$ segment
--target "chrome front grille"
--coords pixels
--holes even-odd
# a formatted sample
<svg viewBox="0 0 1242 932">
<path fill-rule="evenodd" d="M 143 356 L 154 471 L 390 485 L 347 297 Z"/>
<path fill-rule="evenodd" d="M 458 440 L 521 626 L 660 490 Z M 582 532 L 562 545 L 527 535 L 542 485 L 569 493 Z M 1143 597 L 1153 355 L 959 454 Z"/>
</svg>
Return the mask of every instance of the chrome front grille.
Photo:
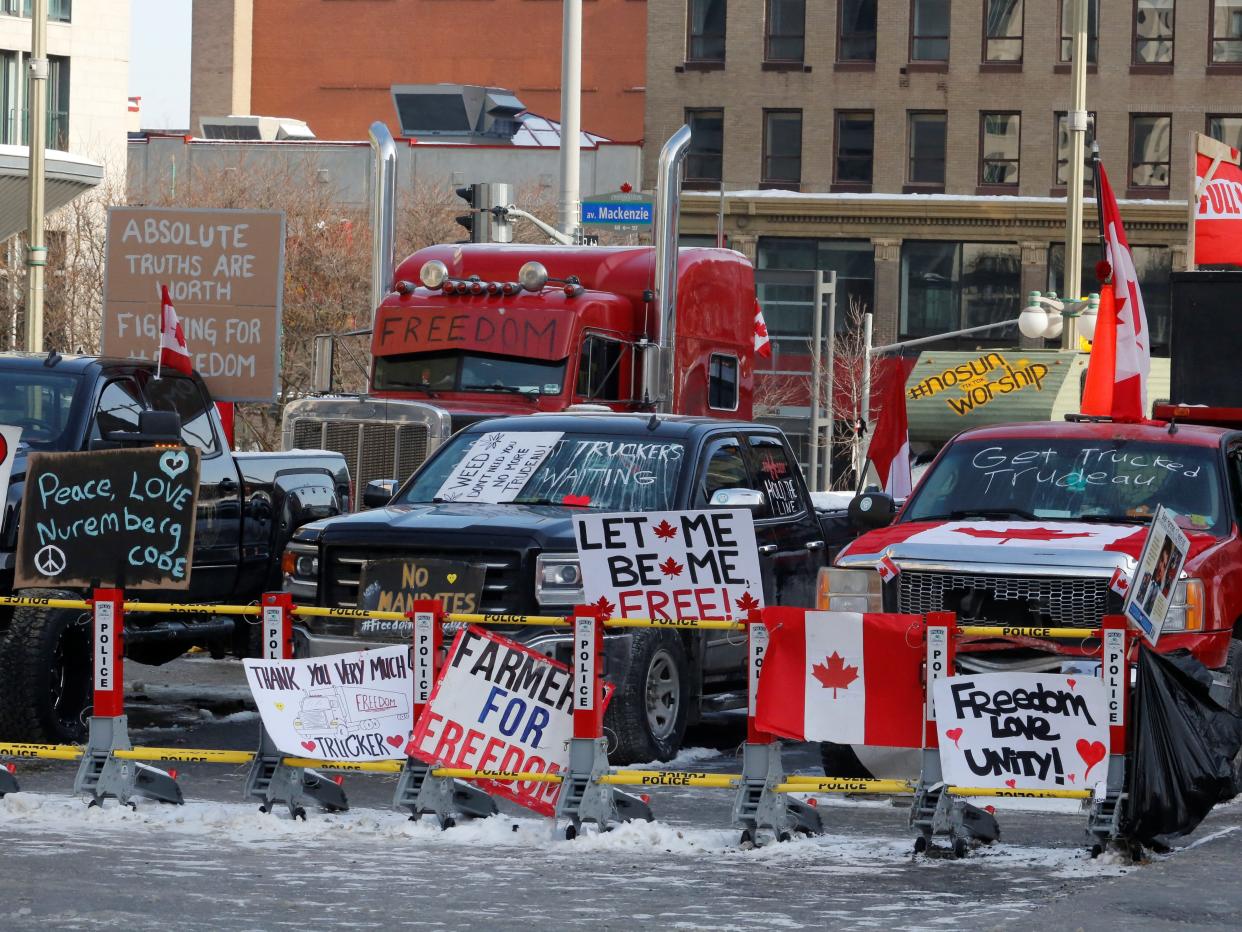
<svg viewBox="0 0 1242 932">
<path fill-rule="evenodd" d="M 1090 628 L 1098 626 L 1102 615 L 1120 610 L 1120 600 L 1111 593 L 1107 578 L 994 576 L 905 570 L 897 578 L 897 610 L 902 613 L 923 614 L 935 611 L 954 611 L 963 620 L 1009 625 L 1020 624 Z"/>
<path fill-rule="evenodd" d="M 429 429 L 426 424 L 415 423 L 371 422 L 300 417 L 294 421 L 292 433 L 294 447 L 304 449 L 325 449 L 341 453 L 346 459 L 352 481 L 360 497 L 368 482 L 375 479 L 394 479 L 401 483 L 422 464 L 428 455 Z"/>
</svg>

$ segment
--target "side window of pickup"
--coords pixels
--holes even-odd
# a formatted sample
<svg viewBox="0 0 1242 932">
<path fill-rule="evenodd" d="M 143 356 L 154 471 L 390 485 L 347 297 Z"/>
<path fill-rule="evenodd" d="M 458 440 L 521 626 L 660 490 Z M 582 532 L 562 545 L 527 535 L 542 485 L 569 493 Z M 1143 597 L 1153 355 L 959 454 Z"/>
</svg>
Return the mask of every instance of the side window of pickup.
<svg viewBox="0 0 1242 932">
<path fill-rule="evenodd" d="M 177 375 L 148 380 L 145 393 L 155 410 L 176 412 L 180 416 L 182 427 L 182 443 L 198 448 L 204 456 L 211 456 L 218 452 L 219 447 L 212 424 L 210 401 L 204 397 L 199 385 L 192 379 Z"/>
<path fill-rule="evenodd" d="M 765 503 L 755 514 L 756 519 L 769 518 L 784 519 L 796 517 L 805 510 L 805 503 L 795 474 L 798 469 L 797 463 L 791 462 L 781 438 L 770 435 L 750 435 L 749 440 L 752 469 L 756 478 L 754 488 L 764 493 Z"/>
<path fill-rule="evenodd" d="M 130 378 L 121 378 L 109 382 L 102 391 L 96 415 L 95 436 L 101 436 L 114 432 L 137 432 L 139 425 L 139 414 L 144 408 L 140 392 L 136 383 Z"/>
<path fill-rule="evenodd" d="M 698 507 L 707 507 L 716 491 L 723 489 L 751 488 L 751 480 L 745 462 L 741 445 L 735 436 L 713 440 L 709 443 L 702 459 L 698 481 Z"/>
</svg>

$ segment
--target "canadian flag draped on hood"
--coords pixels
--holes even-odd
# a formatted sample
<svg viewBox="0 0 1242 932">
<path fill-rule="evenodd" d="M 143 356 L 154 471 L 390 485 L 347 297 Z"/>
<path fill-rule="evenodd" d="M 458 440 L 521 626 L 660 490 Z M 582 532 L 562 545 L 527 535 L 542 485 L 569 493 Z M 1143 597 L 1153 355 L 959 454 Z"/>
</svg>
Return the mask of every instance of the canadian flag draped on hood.
<svg viewBox="0 0 1242 932">
<path fill-rule="evenodd" d="M 1099 168 L 1099 197 L 1108 262 L 1111 268 L 1111 282 L 1103 286 L 1094 342 L 1089 362 L 1081 409 L 1083 414 L 1105 416 L 1120 420 L 1141 420 L 1147 416 L 1147 382 L 1150 365 L 1150 333 L 1137 275 L 1115 197 L 1102 164 Z"/>
<path fill-rule="evenodd" d="M 191 359 L 183 330 L 170 297 L 167 286 L 161 286 L 161 335 L 159 364 L 161 368 L 169 368 L 187 375 L 192 373 Z"/>
</svg>

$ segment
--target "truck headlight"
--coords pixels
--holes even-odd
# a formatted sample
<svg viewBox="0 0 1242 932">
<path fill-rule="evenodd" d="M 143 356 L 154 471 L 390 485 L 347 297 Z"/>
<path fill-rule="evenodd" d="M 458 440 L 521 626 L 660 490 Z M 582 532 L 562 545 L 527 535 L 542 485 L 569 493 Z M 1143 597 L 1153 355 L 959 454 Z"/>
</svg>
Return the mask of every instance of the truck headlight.
<svg viewBox="0 0 1242 932">
<path fill-rule="evenodd" d="M 1202 581 L 1196 578 L 1189 578 L 1178 581 L 1164 622 L 1163 631 L 1189 631 L 1202 630 L 1204 626 L 1204 589 Z"/>
<path fill-rule="evenodd" d="M 877 571 L 866 569 L 846 569 L 828 567 L 820 569 L 817 581 L 817 608 L 821 610 L 868 613 L 883 612 L 883 599 L 882 582 Z"/>
<path fill-rule="evenodd" d="M 281 564 L 283 588 L 298 598 L 314 600 L 316 596 L 319 567 L 318 548 L 305 544 L 291 543 L 282 554 Z"/>
<path fill-rule="evenodd" d="M 581 568 L 577 555 L 541 554 L 536 559 L 536 599 L 541 606 L 571 606 L 582 603 L 584 596 Z"/>
</svg>

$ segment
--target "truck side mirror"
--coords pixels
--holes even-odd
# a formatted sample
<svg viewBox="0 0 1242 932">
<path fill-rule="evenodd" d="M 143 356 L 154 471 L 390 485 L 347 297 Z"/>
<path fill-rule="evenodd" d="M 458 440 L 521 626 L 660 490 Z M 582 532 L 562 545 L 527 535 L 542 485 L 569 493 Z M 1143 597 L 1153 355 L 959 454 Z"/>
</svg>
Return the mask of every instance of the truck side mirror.
<svg viewBox="0 0 1242 932">
<path fill-rule="evenodd" d="M 754 510 L 763 506 L 766 501 L 764 494 L 760 491 L 743 488 L 733 488 L 731 489 L 719 489 L 712 496 L 709 503 L 710 507 L 717 508 L 746 508 Z"/>
<path fill-rule="evenodd" d="M 384 507 L 389 504 L 395 491 L 396 481 L 392 479 L 376 479 L 367 483 L 363 495 L 363 508 L 368 509 Z"/>
<path fill-rule="evenodd" d="M 855 497 L 848 506 L 849 523 L 856 528 L 870 530 L 886 526 L 892 523 L 897 510 L 895 503 L 891 496 L 881 492 L 865 492 Z"/>
<path fill-rule="evenodd" d="M 91 449 L 108 449 L 123 446 L 139 446 L 151 444 L 181 444 L 181 418 L 177 412 L 169 411 L 144 410 L 139 412 L 137 432 L 114 431 L 103 434 L 102 443 L 93 440 Z"/>
</svg>

